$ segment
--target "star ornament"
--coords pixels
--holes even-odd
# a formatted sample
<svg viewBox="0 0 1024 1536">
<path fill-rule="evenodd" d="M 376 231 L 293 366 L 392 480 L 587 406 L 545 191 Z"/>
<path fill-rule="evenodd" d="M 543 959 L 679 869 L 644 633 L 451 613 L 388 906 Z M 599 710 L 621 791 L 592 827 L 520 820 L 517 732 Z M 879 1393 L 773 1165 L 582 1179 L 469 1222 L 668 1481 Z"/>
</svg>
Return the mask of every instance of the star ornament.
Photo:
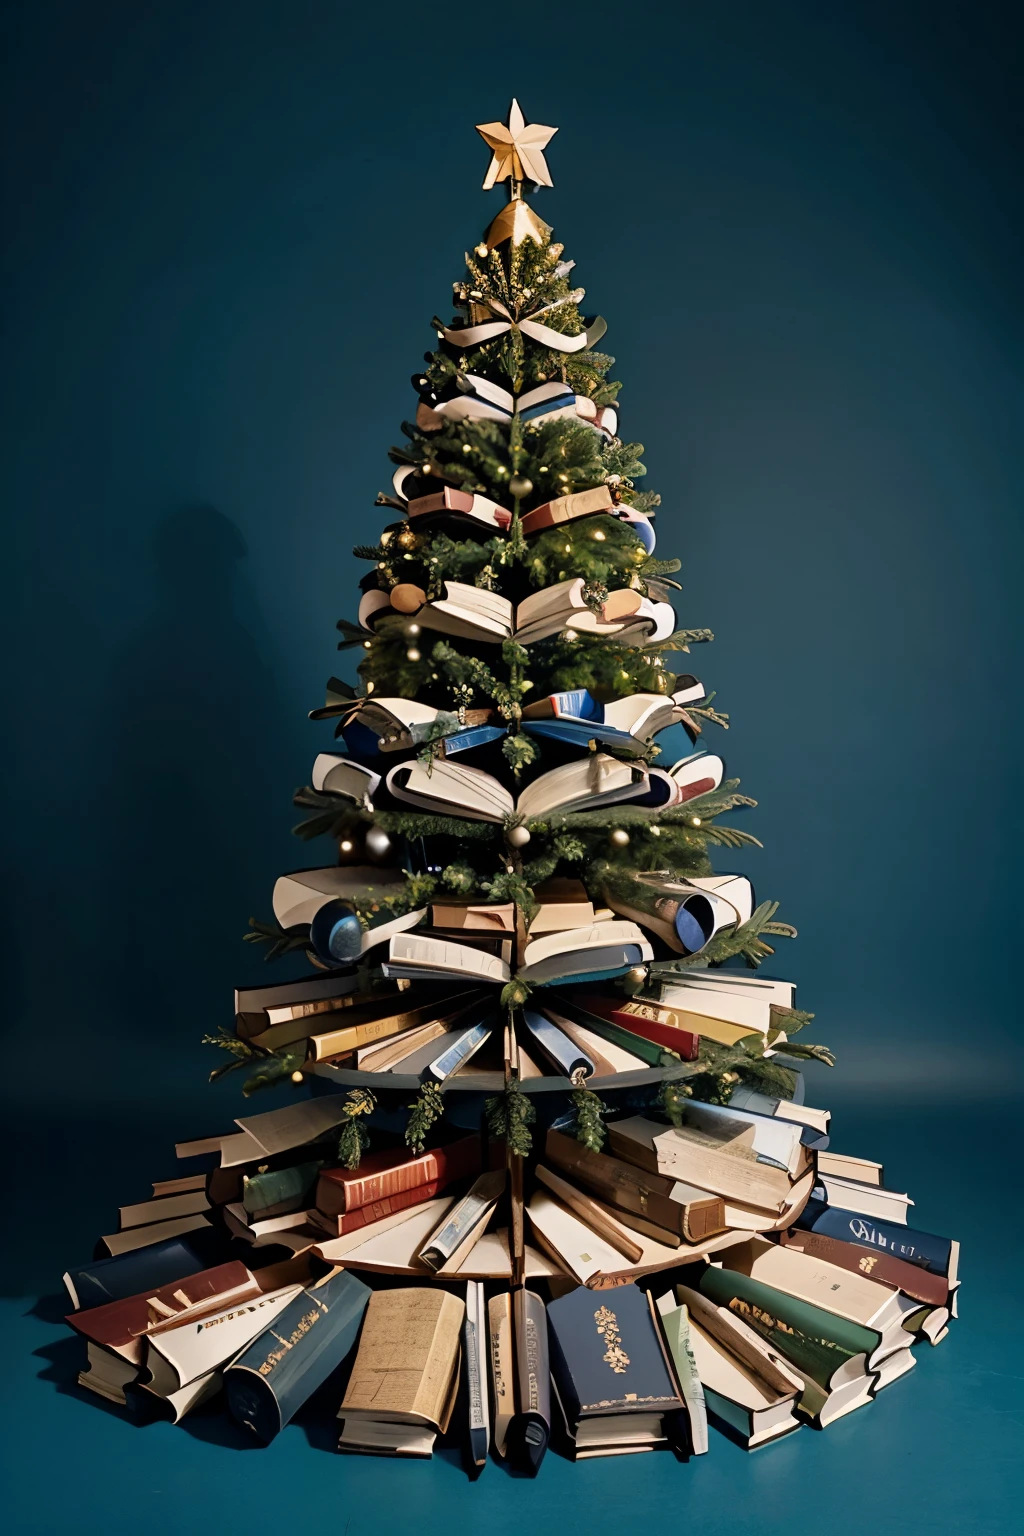
<svg viewBox="0 0 1024 1536">
<path fill-rule="evenodd" d="M 492 159 L 483 182 L 483 190 L 489 190 L 498 182 L 510 177 L 515 181 L 528 180 L 542 186 L 554 186 L 542 151 L 556 132 L 557 128 L 534 124 L 527 124 L 517 101 L 513 99 L 509 113 L 507 125 L 499 122 L 477 125 L 477 129 L 492 152 Z"/>
</svg>

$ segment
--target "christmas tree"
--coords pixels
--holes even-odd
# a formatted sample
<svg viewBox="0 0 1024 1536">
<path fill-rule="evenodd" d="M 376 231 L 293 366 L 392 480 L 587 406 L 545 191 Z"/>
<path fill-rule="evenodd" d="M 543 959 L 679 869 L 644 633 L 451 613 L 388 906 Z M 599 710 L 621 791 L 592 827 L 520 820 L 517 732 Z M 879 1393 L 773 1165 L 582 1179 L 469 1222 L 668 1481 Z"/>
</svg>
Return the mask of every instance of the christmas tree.
<svg viewBox="0 0 1024 1536">
<path fill-rule="evenodd" d="M 376 500 L 394 514 L 374 542 L 354 551 L 369 563 L 357 616 L 340 620 L 340 649 L 361 650 L 358 689 L 332 678 L 321 717 L 337 715 L 345 755 L 323 754 L 296 803 L 311 814 L 295 829 L 302 839 L 330 838 L 341 851 L 337 880 L 323 881 L 297 917 L 290 885 L 277 904 L 289 925 L 253 921 L 250 937 L 276 956 L 300 948 L 321 968 L 362 963 L 398 975 L 374 934 L 401 917 L 453 902 L 513 904 L 510 978 L 492 995 L 495 1028 L 508 1023 L 524 1048 L 523 1015 L 539 995 L 527 962 L 534 921 L 552 880 L 580 882 L 580 914 L 619 914 L 614 936 L 638 952 L 634 963 L 607 964 L 599 977 L 584 955 L 563 966 L 557 981 L 597 980 L 609 997 L 648 992 L 664 980 L 732 961 L 754 968 L 793 927 L 777 919 L 777 902 L 755 903 L 748 879 L 714 874 L 709 852 L 760 847 L 754 836 L 722 818 L 755 804 L 704 743 L 706 732 L 727 729 L 728 720 L 694 676 L 673 670 L 711 631 L 682 626 L 673 607 L 680 560 L 655 556 L 656 493 L 643 489 L 642 445 L 620 437 L 612 357 L 596 349 L 606 323 L 585 317 L 572 261 L 525 199 L 526 189 L 552 186 L 544 151 L 556 129 L 527 123 L 514 101 L 507 122 L 479 126 L 492 155 L 483 187 L 506 185 L 509 196 L 453 286 L 457 319 L 433 321 L 438 343 L 412 381 L 420 399 L 404 445 L 392 449 L 394 492 Z M 705 1036 L 694 1060 L 664 1066 L 663 1105 L 691 1095 L 724 1104 L 739 1083 L 789 1097 L 795 1079 L 784 1058 L 829 1055 L 792 1039 L 810 1016 L 776 1005 L 768 1032 L 728 1043 Z M 258 1060 L 249 1083 L 258 1087 L 303 1070 L 302 1044 Z M 590 1092 L 575 1094 L 582 1135 L 599 1147 L 604 1104 Z M 477 791 L 494 797 L 497 780 L 503 808 L 467 809 Z M 688 749 L 673 765 L 658 735 Z"/>
<path fill-rule="evenodd" d="M 712 636 L 677 617 L 680 560 L 655 556 L 656 494 L 643 490 L 642 446 L 622 438 L 603 321 L 584 316 L 572 264 L 523 194 L 551 183 L 544 151 L 555 129 L 526 123 L 515 101 L 507 121 L 478 128 L 493 153 L 484 188 L 508 182 L 509 199 L 474 249 L 422 370 L 376 542 L 355 549 L 368 564 L 357 611 L 339 621 L 340 649 L 358 654 L 358 684 L 332 677 L 315 719 L 332 723 L 338 744 L 316 756 L 297 835 L 329 844 L 329 859 L 279 876 L 270 920 L 253 920 L 248 937 L 271 957 L 306 957 L 304 975 L 237 990 L 235 1027 L 210 1041 L 228 1054 L 213 1076 L 242 1069 L 245 1093 L 291 1082 L 293 1097 L 175 1150 L 207 1170 L 153 1184 L 153 1199 L 121 1208 L 120 1230 L 100 1240 L 101 1259 L 64 1276 L 90 1356 L 79 1383 L 118 1404 L 141 1394 L 175 1420 L 220 1389 L 243 1430 L 270 1440 L 337 1367 L 347 1364 L 340 1449 L 429 1456 L 465 1381 L 462 1442 L 475 1469 L 495 1453 L 536 1473 L 554 1428 L 573 1457 L 672 1446 L 686 1455 L 706 1452 L 709 1419 L 748 1447 L 850 1412 L 914 1366 L 911 1342 L 943 1338 L 957 1288 L 958 1244 L 906 1226 L 909 1197 L 884 1188 L 879 1163 L 829 1152 L 829 1112 L 803 1105 L 801 1061 L 832 1056 L 795 1038 L 811 1017 L 795 1009 L 793 984 L 752 974 L 791 928 L 739 872 L 714 870 L 710 856 L 759 846 L 727 817 L 754 805 L 704 738 L 729 722 L 681 659 Z"/>
</svg>

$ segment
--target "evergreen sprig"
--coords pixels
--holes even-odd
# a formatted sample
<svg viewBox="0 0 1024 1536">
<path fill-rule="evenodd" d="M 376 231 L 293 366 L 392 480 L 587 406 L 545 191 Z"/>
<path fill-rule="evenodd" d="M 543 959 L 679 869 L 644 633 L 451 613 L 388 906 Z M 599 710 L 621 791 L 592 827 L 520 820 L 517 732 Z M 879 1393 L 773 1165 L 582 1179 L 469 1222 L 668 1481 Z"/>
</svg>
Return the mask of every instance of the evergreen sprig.
<svg viewBox="0 0 1024 1536">
<path fill-rule="evenodd" d="M 279 958 L 285 954 L 308 948 L 308 925 L 298 933 L 287 932 L 277 923 L 267 923 L 252 917 L 249 920 L 249 931 L 243 935 L 243 942 L 254 944 L 267 944 L 267 951 L 263 958 L 268 961 Z"/>
<path fill-rule="evenodd" d="M 523 1157 L 529 1156 L 532 1146 L 532 1137 L 529 1127 L 536 1122 L 536 1109 L 529 1096 L 525 1095 L 516 1079 L 512 1079 L 501 1093 L 488 1098 L 485 1102 L 485 1117 L 490 1134 L 506 1141 L 513 1154 Z"/>
<path fill-rule="evenodd" d="M 607 1137 L 607 1133 L 604 1118 L 607 1113 L 607 1107 L 597 1093 L 585 1088 L 577 1088 L 570 1093 L 570 1099 L 575 1115 L 575 1138 L 591 1152 L 600 1152 Z"/>
<path fill-rule="evenodd" d="M 408 1106 L 410 1112 L 406 1124 L 404 1138 L 407 1145 L 417 1156 L 424 1152 L 426 1139 L 432 1127 L 443 1115 L 444 1109 L 443 1094 L 437 1083 L 430 1081 L 422 1085 L 416 1099 Z"/>
<path fill-rule="evenodd" d="M 338 1158 L 341 1166 L 352 1171 L 360 1165 L 362 1153 L 369 1144 L 370 1138 L 365 1122 L 376 1110 L 376 1099 L 373 1093 L 363 1088 L 356 1088 L 347 1095 L 345 1119 L 341 1122 L 338 1135 Z"/>
</svg>

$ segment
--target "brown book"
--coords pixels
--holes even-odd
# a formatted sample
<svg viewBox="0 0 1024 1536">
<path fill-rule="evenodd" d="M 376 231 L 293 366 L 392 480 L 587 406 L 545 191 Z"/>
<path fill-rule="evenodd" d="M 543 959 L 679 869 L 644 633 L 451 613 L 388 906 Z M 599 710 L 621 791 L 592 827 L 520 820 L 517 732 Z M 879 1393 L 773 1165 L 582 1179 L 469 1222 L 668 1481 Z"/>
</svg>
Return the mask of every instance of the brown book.
<svg viewBox="0 0 1024 1536">
<path fill-rule="evenodd" d="M 260 1285 L 248 1268 L 240 1261 L 231 1261 L 152 1290 L 72 1314 L 65 1321 L 89 1340 L 140 1366 L 144 1360 L 146 1339 L 161 1328 L 200 1318 L 231 1304 L 252 1299 L 260 1294 Z"/>
<path fill-rule="evenodd" d="M 515 907 L 513 903 L 480 903 L 445 901 L 431 903 L 429 927 L 438 931 L 455 932 L 463 936 L 463 942 L 469 942 L 469 935 L 513 935 L 515 931 Z"/>
<path fill-rule="evenodd" d="M 520 527 L 526 536 L 584 516 L 614 511 L 615 503 L 607 484 L 592 489 L 565 495 L 554 499 L 523 515 L 520 520 Z"/>
<path fill-rule="evenodd" d="M 911 1298 L 932 1306 L 947 1306 L 949 1298 L 949 1284 L 944 1276 L 931 1273 L 893 1255 L 866 1248 L 825 1234 L 793 1228 L 780 1234 L 780 1243 L 843 1269 L 896 1288 Z"/>
<path fill-rule="evenodd" d="M 460 1341 L 466 1305 L 460 1298 L 438 1287 L 418 1287 L 375 1291 L 368 1302 L 348 1386 L 337 1416 L 344 1421 L 338 1448 L 381 1454 L 430 1456 L 437 1431 L 445 1431 L 454 1405 L 459 1379 Z"/>
<path fill-rule="evenodd" d="M 634 1166 L 608 1154 L 591 1152 L 574 1139 L 552 1129 L 546 1134 L 546 1159 L 573 1181 L 584 1186 L 613 1207 L 624 1212 L 633 1212 L 692 1244 L 726 1229 L 724 1201 L 717 1196 Z M 674 1192 L 684 1198 L 672 1198 Z"/>
<path fill-rule="evenodd" d="M 456 1180 L 478 1174 L 481 1168 L 481 1143 L 478 1135 L 472 1135 L 417 1157 L 410 1157 L 405 1149 L 376 1153 L 362 1158 L 359 1167 L 353 1171 L 340 1168 L 323 1171 L 319 1176 L 315 1205 L 324 1215 L 339 1215 L 433 1184 L 437 1186 L 435 1193 Z"/>
</svg>

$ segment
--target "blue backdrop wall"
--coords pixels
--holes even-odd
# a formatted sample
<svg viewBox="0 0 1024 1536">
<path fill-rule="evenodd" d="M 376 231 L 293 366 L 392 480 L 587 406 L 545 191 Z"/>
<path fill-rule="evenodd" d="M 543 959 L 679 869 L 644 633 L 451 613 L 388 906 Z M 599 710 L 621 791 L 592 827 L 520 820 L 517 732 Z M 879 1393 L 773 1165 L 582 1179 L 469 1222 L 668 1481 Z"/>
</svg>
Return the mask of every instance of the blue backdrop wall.
<svg viewBox="0 0 1024 1536">
<path fill-rule="evenodd" d="M 317 4 L 40 4 L 6 9 L 3 90 L 8 129 L 4 444 L 6 752 L 5 1089 L 22 1132 L 90 1174 L 71 1222 L 90 1240 L 110 1200 L 109 1150 L 216 1128 L 233 1109 L 233 1088 L 211 1099 L 199 1036 L 230 1017 L 230 986 L 260 964 L 238 941 L 250 913 L 267 914 L 274 874 L 302 862 L 289 802 L 323 736 L 305 720 L 335 662 L 333 621 L 354 609 L 353 543 L 379 522 L 371 506 L 413 398 L 409 383 L 462 262 L 499 203 L 479 190 L 487 156 L 472 124 L 503 115 L 514 92 L 531 118 L 560 125 L 549 154 L 556 185 L 535 203 L 565 242 L 618 360 L 624 433 L 645 443 L 650 485 L 661 490 L 660 550 L 684 555 L 684 619 L 719 634 L 693 661 L 733 718 L 724 753 L 760 806 L 747 822 L 766 845 L 743 864 L 802 935 L 777 958 L 841 1060 L 820 1100 L 1005 1096 L 1020 1082 L 1012 956 L 1018 927 L 1020 277 L 1020 112 L 1013 7 L 936 3 L 603 5 L 524 12 L 497 32 L 471 13 Z"/>
</svg>

